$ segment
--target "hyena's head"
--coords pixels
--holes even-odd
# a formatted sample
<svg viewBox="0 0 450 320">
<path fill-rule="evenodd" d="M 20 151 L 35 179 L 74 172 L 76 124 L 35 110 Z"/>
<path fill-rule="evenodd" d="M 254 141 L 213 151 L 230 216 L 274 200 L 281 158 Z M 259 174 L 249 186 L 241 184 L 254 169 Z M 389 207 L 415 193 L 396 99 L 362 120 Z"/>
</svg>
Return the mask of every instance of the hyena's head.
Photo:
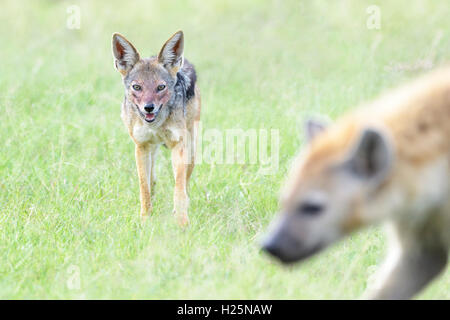
<svg viewBox="0 0 450 320">
<path fill-rule="evenodd" d="M 307 147 L 294 164 L 281 197 L 281 209 L 278 219 L 272 224 L 270 232 L 263 244 L 263 249 L 286 263 L 298 261 L 308 257 L 319 251 L 357 228 L 374 222 L 369 213 L 376 209 L 382 188 L 388 181 L 392 167 L 393 159 L 390 139 L 379 129 L 369 127 L 357 128 L 353 125 L 343 129 L 327 128 L 317 123 L 309 122 L 306 129 L 309 142 Z"/>
<path fill-rule="evenodd" d="M 182 31 L 177 31 L 163 46 L 158 55 L 150 58 L 141 58 L 138 52 L 132 44 L 123 36 L 117 33 L 113 34 L 112 46 L 115 68 L 119 71 L 122 76 L 125 89 L 126 98 L 142 119 L 153 126 L 158 126 L 164 122 L 170 113 L 169 106 L 175 99 L 175 93 L 174 88 L 177 78 L 177 72 L 183 67 L 183 57 L 184 37 Z"/>
</svg>

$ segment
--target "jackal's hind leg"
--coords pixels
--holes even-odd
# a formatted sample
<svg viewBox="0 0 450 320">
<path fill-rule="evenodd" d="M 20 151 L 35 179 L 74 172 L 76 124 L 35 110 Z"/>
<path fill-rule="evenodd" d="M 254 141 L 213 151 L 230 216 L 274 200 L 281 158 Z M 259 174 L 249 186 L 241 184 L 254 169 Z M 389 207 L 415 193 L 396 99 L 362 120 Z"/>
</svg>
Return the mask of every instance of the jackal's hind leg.
<svg viewBox="0 0 450 320">
<path fill-rule="evenodd" d="M 187 174 L 188 162 L 186 159 L 186 150 L 184 142 L 180 141 L 172 150 L 172 162 L 173 172 L 175 180 L 174 195 L 174 210 L 177 221 L 180 226 L 186 226 L 189 222 L 187 211 L 188 211 L 188 207 L 189 199 L 187 193 Z"/>
<path fill-rule="evenodd" d="M 187 177 L 187 186 L 189 189 L 189 181 L 193 171 L 195 164 L 197 148 L 198 123 L 199 122 L 195 122 L 192 129 L 187 132 L 189 133 L 187 139 L 189 139 L 188 143 L 186 144 L 186 148 L 190 149 L 189 150 L 188 158 Z"/>
</svg>

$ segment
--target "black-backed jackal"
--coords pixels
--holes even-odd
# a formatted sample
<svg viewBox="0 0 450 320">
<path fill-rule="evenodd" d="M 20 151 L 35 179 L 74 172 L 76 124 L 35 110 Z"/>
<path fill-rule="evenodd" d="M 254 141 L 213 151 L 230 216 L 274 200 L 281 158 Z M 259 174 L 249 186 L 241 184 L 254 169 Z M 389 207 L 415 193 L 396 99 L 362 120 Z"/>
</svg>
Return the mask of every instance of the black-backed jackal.
<svg viewBox="0 0 450 320">
<path fill-rule="evenodd" d="M 184 42 L 184 36 L 182 31 L 177 31 L 163 46 L 158 55 L 148 58 L 141 58 L 134 46 L 122 35 L 115 33 L 112 40 L 112 48 L 115 66 L 122 76 L 125 92 L 121 115 L 123 122 L 127 127 L 130 135 L 135 144 L 135 154 L 139 180 L 141 209 L 140 214 L 144 221 L 149 215 L 152 208 L 151 197 L 155 180 L 155 159 L 158 146 L 163 143 L 172 150 L 172 163 L 175 180 L 174 197 L 174 210 L 178 223 L 183 226 L 188 223 L 188 197 L 187 190 L 189 179 L 194 168 L 197 128 L 201 107 L 199 90 L 196 81 L 195 67 L 183 58 Z"/>
</svg>

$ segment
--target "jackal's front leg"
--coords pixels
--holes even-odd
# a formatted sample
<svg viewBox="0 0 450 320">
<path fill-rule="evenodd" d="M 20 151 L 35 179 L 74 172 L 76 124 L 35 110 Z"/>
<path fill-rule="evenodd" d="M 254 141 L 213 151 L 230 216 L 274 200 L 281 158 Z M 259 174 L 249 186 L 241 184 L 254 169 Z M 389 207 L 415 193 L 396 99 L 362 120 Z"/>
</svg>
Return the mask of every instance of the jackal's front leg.
<svg viewBox="0 0 450 320">
<path fill-rule="evenodd" d="M 141 206 L 140 213 L 141 218 L 144 222 L 147 219 L 151 212 L 152 207 L 151 200 L 151 188 L 153 177 L 152 168 L 153 168 L 151 156 L 151 149 L 149 145 L 137 145 L 136 143 L 135 152 L 136 162 L 138 174 L 139 181 L 140 195 L 140 202 Z"/>
<path fill-rule="evenodd" d="M 177 221 L 180 226 L 186 226 L 189 222 L 188 215 L 187 211 L 188 211 L 189 200 L 186 189 L 187 187 L 187 168 L 188 170 L 187 152 L 186 147 L 184 141 L 180 141 L 172 150 L 172 164 L 175 181 L 174 194 L 174 210 Z"/>
</svg>

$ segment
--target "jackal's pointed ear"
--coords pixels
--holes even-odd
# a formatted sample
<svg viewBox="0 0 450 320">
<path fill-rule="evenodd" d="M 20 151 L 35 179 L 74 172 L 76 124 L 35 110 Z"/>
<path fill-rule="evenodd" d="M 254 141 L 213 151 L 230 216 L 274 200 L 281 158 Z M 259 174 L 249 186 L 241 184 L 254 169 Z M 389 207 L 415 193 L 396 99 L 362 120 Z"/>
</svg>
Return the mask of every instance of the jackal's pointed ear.
<svg viewBox="0 0 450 320">
<path fill-rule="evenodd" d="M 322 132 L 327 128 L 328 124 L 324 121 L 320 121 L 316 119 L 308 119 L 305 123 L 304 128 L 305 126 L 305 134 L 306 140 L 307 142 L 311 142 L 318 134 Z"/>
<path fill-rule="evenodd" d="M 166 42 L 161 49 L 158 55 L 158 61 L 174 76 L 183 65 L 184 40 L 184 36 L 182 31 L 178 31 L 168 40 Z"/>
<path fill-rule="evenodd" d="M 379 181 L 385 177 L 391 168 L 393 160 L 393 153 L 391 143 L 385 135 L 380 130 L 372 128 L 365 128 L 362 133 L 349 157 L 348 166 L 352 174 L 363 179 L 369 179 Z"/>
<path fill-rule="evenodd" d="M 139 60 L 140 58 L 139 54 L 133 45 L 123 36 L 114 32 L 112 40 L 112 50 L 114 58 L 114 63 L 117 70 L 123 75 L 129 72 L 133 67 Z"/>
</svg>

